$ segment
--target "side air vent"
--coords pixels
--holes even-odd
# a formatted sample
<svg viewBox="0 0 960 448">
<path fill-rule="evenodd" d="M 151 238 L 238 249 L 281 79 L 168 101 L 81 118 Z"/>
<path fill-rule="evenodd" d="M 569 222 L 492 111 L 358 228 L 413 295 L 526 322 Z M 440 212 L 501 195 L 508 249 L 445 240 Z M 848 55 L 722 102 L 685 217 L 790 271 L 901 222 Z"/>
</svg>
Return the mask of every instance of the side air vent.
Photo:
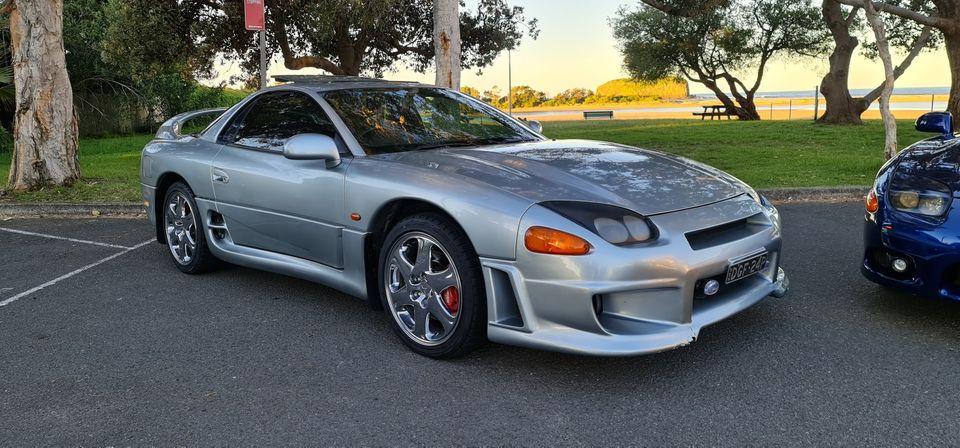
<svg viewBox="0 0 960 448">
<path fill-rule="evenodd" d="M 220 213 L 212 211 L 208 225 L 212 232 L 214 236 L 218 239 L 223 239 L 227 237 L 228 231 L 223 217 Z"/>
<path fill-rule="evenodd" d="M 492 321 L 502 325 L 521 328 L 525 325 L 519 308 L 515 291 L 509 275 L 505 272 L 494 268 L 487 268 L 489 271 L 490 284 L 488 294 L 492 300 L 494 305 L 493 313 L 494 315 L 490 317 Z"/>
</svg>

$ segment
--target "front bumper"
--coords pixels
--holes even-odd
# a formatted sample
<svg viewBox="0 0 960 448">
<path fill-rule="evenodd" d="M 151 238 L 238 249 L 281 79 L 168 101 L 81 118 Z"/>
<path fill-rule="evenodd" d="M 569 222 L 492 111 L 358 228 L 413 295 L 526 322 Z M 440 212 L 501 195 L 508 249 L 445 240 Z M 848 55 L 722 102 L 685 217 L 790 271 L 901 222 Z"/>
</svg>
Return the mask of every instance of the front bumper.
<svg viewBox="0 0 960 448">
<path fill-rule="evenodd" d="M 876 214 L 866 214 L 864 226 L 864 253 L 861 272 L 867 279 L 879 284 L 913 294 L 926 297 L 960 300 L 960 235 L 950 229 L 960 222 L 960 204 L 956 199 L 950 212 L 943 223 L 935 225 L 887 211 L 885 207 Z M 908 261 L 908 270 L 902 274 L 891 269 L 890 262 L 893 258 L 901 258 Z"/>
<path fill-rule="evenodd" d="M 660 232 L 659 240 L 646 246 L 626 248 L 611 245 L 539 206 L 534 206 L 522 219 L 521 230 L 536 225 L 543 225 L 579 235 L 587 239 L 595 250 L 581 257 L 558 256 L 530 253 L 519 240 L 517 261 L 482 259 L 488 295 L 488 338 L 495 342 L 579 354 L 618 356 L 654 353 L 686 345 L 694 341 L 702 328 L 742 311 L 770 295 L 783 296 L 789 284 L 785 273 L 779 267 L 781 242 L 779 217 L 774 209 L 760 206 L 747 196 L 703 207 L 651 217 Z M 722 275 L 733 259 L 767 250 L 771 263 L 760 272 L 730 285 L 725 285 L 715 296 L 701 297 L 702 281 Z M 691 234 L 714 228 L 726 229 L 694 243 Z M 726 231 L 735 222 L 745 222 L 737 231 Z"/>
</svg>

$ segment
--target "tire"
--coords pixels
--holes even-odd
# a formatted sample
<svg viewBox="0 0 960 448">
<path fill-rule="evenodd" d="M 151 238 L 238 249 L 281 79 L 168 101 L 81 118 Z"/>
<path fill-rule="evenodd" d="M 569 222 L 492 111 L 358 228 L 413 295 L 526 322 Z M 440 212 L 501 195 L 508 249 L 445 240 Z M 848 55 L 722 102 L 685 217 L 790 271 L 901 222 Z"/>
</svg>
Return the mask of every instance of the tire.
<svg viewBox="0 0 960 448">
<path fill-rule="evenodd" d="M 485 289 L 479 260 L 468 238 L 459 227 L 443 216 L 433 213 L 424 213 L 405 218 L 390 230 L 381 246 L 378 267 L 378 289 L 383 307 L 394 330 L 403 342 L 415 352 L 431 358 L 444 359 L 460 357 L 479 347 L 486 339 L 487 314 Z M 456 287 L 456 295 L 449 290 Z"/>
<path fill-rule="evenodd" d="M 206 241 L 206 236 L 203 225 L 203 218 L 200 214 L 192 190 L 184 182 L 175 182 L 166 191 L 160 217 L 158 217 L 158 225 L 165 236 L 164 240 L 175 266 L 181 271 L 188 274 L 199 274 L 213 269 L 217 264 L 217 260 L 210 251 Z"/>
</svg>

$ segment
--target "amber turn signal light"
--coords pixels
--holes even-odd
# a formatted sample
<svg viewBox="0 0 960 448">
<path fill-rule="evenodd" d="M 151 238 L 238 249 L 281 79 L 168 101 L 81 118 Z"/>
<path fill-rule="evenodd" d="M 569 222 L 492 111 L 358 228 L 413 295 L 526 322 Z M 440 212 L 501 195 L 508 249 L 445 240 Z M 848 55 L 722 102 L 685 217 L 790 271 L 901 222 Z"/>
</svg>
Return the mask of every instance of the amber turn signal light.
<svg viewBox="0 0 960 448">
<path fill-rule="evenodd" d="M 865 208 L 870 213 L 876 213 L 879 208 L 879 204 L 877 196 L 875 190 L 871 190 L 866 197 Z"/>
<path fill-rule="evenodd" d="M 584 239 L 568 233 L 550 228 L 536 226 L 527 229 L 524 240 L 526 248 L 532 252 L 548 254 L 563 255 L 583 255 L 588 253 L 591 248 L 590 244 Z"/>
</svg>

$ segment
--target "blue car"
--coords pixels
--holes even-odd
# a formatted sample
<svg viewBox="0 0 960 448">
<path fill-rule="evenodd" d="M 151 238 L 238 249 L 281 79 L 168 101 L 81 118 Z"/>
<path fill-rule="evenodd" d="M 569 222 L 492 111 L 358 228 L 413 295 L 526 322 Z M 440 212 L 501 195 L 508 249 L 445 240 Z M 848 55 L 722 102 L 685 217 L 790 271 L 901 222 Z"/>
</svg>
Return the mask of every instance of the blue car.
<svg viewBox="0 0 960 448">
<path fill-rule="evenodd" d="M 872 191 L 867 195 L 864 233 L 865 249 L 861 271 L 866 278 L 881 285 L 923 296 L 960 300 L 960 138 L 954 133 L 953 118 L 948 112 L 932 112 L 917 119 L 916 130 L 940 134 L 908 147 L 881 168 Z"/>
</svg>

